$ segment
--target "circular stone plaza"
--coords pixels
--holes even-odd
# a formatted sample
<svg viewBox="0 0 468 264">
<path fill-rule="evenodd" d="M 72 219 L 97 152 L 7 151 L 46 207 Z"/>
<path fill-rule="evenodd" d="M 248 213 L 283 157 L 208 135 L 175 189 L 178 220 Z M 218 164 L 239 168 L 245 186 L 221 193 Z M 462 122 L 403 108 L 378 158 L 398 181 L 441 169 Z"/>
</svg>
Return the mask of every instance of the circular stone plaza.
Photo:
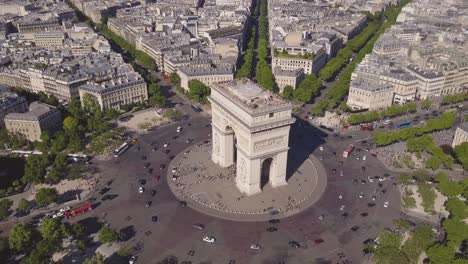
<svg viewBox="0 0 468 264">
<path fill-rule="evenodd" d="M 324 193 L 327 181 L 325 171 L 320 162 L 312 156 L 295 166 L 288 166 L 288 157 L 289 147 L 289 139 L 290 125 L 296 121 L 292 116 L 292 106 L 277 96 L 264 90 L 249 80 L 241 80 L 213 85 L 210 98 L 212 109 L 212 141 L 201 143 L 188 149 L 174 158 L 170 165 L 171 170 L 168 174 L 169 187 L 180 200 L 186 201 L 189 206 L 203 213 L 220 218 L 241 221 L 256 221 L 287 217 L 300 212 L 314 204 Z"/>
</svg>

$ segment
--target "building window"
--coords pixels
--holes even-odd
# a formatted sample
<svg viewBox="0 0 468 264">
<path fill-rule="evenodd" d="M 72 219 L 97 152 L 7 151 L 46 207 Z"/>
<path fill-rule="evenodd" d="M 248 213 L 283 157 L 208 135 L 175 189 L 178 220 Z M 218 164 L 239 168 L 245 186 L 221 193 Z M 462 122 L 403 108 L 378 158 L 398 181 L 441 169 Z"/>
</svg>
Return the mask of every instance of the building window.
<svg viewBox="0 0 468 264">
<path fill-rule="evenodd" d="M 271 118 L 274 117 L 274 113 L 269 113 L 269 117 Z"/>
</svg>

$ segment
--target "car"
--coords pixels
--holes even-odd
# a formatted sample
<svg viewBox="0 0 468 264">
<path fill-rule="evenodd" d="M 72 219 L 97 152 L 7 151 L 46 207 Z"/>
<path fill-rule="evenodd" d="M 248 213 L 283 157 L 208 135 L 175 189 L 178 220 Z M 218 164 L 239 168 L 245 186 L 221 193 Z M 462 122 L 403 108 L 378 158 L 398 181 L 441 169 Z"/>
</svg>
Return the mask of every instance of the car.
<svg viewBox="0 0 468 264">
<path fill-rule="evenodd" d="M 173 155 L 171 155 L 167 158 L 170 160 L 174 159 L 176 157 Z"/>
<path fill-rule="evenodd" d="M 339 161 L 339 165 L 343 165 L 345 163 L 343 161 Z"/>
<path fill-rule="evenodd" d="M 359 182 L 357 179 L 354 179 L 353 182 L 353 184 L 357 185 Z"/>
<path fill-rule="evenodd" d="M 112 195 L 107 195 L 103 196 L 102 201 L 111 200 L 117 197 L 119 195 L 114 194 Z"/>
<path fill-rule="evenodd" d="M 324 159 L 323 156 L 320 156 L 319 159 L 320 160 L 322 161 Z"/>
<path fill-rule="evenodd" d="M 152 152 L 158 151 L 156 150 L 159 148 L 155 147 L 152 149 Z"/>
<path fill-rule="evenodd" d="M 181 201 L 180 200 L 179 205 L 183 207 L 187 206 L 187 202 L 185 201 Z"/>
<path fill-rule="evenodd" d="M 389 205 L 389 202 L 387 200 L 384 204 L 384 206 L 386 209 Z"/>
<path fill-rule="evenodd" d="M 356 152 L 361 152 L 361 148 L 356 148 Z"/>
<path fill-rule="evenodd" d="M 152 222 L 157 222 L 158 220 L 158 216 L 152 216 L 151 220 L 152 218 Z"/>
<path fill-rule="evenodd" d="M 178 138 L 177 134 L 176 136 L 175 134 L 172 138 L 173 140 L 174 138 L 174 140 Z"/>
<path fill-rule="evenodd" d="M 152 189 L 154 190 L 151 190 L 151 196 L 155 196 L 156 194 L 156 190 Z"/>
<path fill-rule="evenodd" d="M 366 152 L 370 151 L 370 148 L 366 148 Z"/>
<path fill-rule="evenodd" d="M 372 177 L 368 176 L 368 180 L 371 184 L 372 182 L 373 184 L 374 180 Z"/>
<path fill-rule="evenodd" d="M 154 141 L 149 144 L 152 146 L 153 146 L 157 144 L 157 141 Z"/>
<path fill-rule="evenodd" d="M 379 193 L 382 195 L 384 195 L 386 193 L 386 189 L 384 189 Z"/>
<path fill-rule="evenodd" d="M 138 179 L 137 181 L 140 185 L 144 185 L 146 182 L 146 180 L 144 179 Z"/>
<path fill-rule="evenodd" d="M 376 201 L 376 196 L 372 196 L 372 201 Z"/>
<path fill-rule="evenodd" d="M 165 164 L 161 164 L 159 168 L 161 169 L 159 170 L 163 170 L 165 168 Z"/>
<path fill-rule="evenodd" d="M 175 167 L 173 167 L 171 171 L 173 174 L 177 172 L 175 171 L 177 171 Z"/>
<path fill-rule="evenodd" d="M 159 175 L 155 175 L 153 178 L 155 182 L 158 182 L 160 180 L 160 176 Z"/>
<path fill-rule="evenodd" d="M 269 223 L 272 224 L 276 224 L 280 222 L 280 220 L 278 219 L 273 219 L 269 220 Z"/>
<path fill-rule="evenodd" d="M 341 210 L 339 211 L 343 211 L 345 209 L 345 205 L 341 205 L 339 209 Z"/>
<path fill-rule="evenodd" d="M 145 207 L 150 207 L 152 203 L 151 201 L 146 201 L 145 203 Z"/>
<path fill-rule="evenodd" d="M 331 153 L 335 156 L 337 155 L 337 152 L 335 151 Z"/>
<path fill-rule="evenodd" d="M 170 145 L 169 144 L 167 141 L 166 143 L 164 143 L 163 147 L 166 148 Z"/>
<path fill-rule="evenodd" d="M 191 139 L 187 139 L 186 142 L 188 144 L 192 143 L 191 142 Z"/>
<path fill-rule="evenodd" d="M 186 125 L 190 127 L 190 126 L 193 124 L 189 123 Z"/>
<path fill-rule="evenodd" d="M 358 156 L 355 158 L 358 160 L 360 160 L 360 157 Z"/>
<path fill-rule="evenodd" d="M 269 227 L 265 229 L 267 230 L 265 231 L 270 232 L 275 232 L 279 230 L 275 227 Z"/>
<path fill-rule="evenodd" d="M 147 170 L 147 174 L 151 174 L 153 172 L 153 168 L 148 168 Z"/>
<path fill-rule="evenodd" d="M 343 212 L 345 213 L 341 214 L 341 216 L 344 220 L 345 219 L 348 217 L 348 213 L 347 212 Z"/>
<path fill-rule="evenodd" d="M 364 197 L 364 193 L 362 192 L 359 193 L 359 198 L 363 199 L 362 198 Z"/>
<path fill-rule="evenodd" d="M 195 229 L 197 229 L 201 230 L 205 228 L 206 227 L 202 224 L 198 223 L 194 224 L 191 226 Z"/>
<path fill-rule="evenodd" d="M 113 180 L 110 180 L 106 182 L 106 186 L 109 187 L 113 182 Z"/>
<path fill-rule="evenodd" d="M 361 170 L 364 171 L 366 170 L 366 167 L 365 166 L 361 166 Z"/>
<path fill-rule="evenodd" d="M 140 192 L 138 193 L 144 193 L 144 188 L 143 187 L 139 187 L 138 191 Z"/>
<path fill-rule="evenodd" d="M 363 162 L 364 161 L 367 159 L 365 154 L 362 158 Z"/>
<path fill-rule="evenodd" d="M 324 219 L 324 215 L 323 214 L 318 217 L 319 220 L 323 220 Z"/>
<path fill-rule="evenodd" d="M 325 149 L 323 148 L 325 147 L 321 146 L 319 147 L 320 151 L 323 151 Z"/>
<path fill-rule="evenodd" d="M 339 199 L 343 199 L 343 195 L 341 194 L 339 195 L 338 196 Z"/>
<path fill-rule="evenodd" d="M 256 250 L 260 250 L 261 249 L 261 245 L 256 243 L 254 245 L 253 243 L 250 247 L 250 249 Z"/>
<path fill-rule="evenodd" d="M 361 180 L 361 184 L 364 184 L 362 185 L 366 184 L 366 180 Z"/>
<path fill-rule="evenodd" d="M 148 163 L 147 161 L 144 165 L 144 167 L 145 169 L 149 167 L 150 165 L 149 161 Z"/>
<path fill-rule="evenodd" d="M 366 212 L 364 212 L 360 214 L 363 218 L 364 217 L 368 216 L 368 213 Z"/>
<path fill-rule="evenodd" d="M 382 182 L 386 180 L 384 177 L 378 177 L 378 181 Z"/>
<path fill-rule="evenodd" d="M 210 236 L 204 236 L 203 239 L 204 242 L 209 243 L 215 243 L 216 239 L 214 237 Z"/>
<path fill-rule="evenodd" d="M 324 242 L 324 240 L 320 238 L 315 240 L 314 239 L 314 244 L 320 244 Z"/>
<path fill-rule="evenodd" d="M 136 256 L 132 256 L 129 260 L 129 264 L 135 264 L 137 259 L 137 257 Z"/>
<path fill-rule="evenodd" d="M 332 169 L 332 173 L 336 173 L 338 171 L 336 169 Z"/>
<path fill-rule="evenodd" d="M 396 187 L 397 185 L 397 183 L 393 183 L 392 186 L 392 187 Z"/>
<path fill-rule="evenodd" d="M 165 155 L 169 154 L 170 150 L 169 149 L 165 149 L 167 150 L 164 150 L 164 154 L 167 154 Z"/>
<path fill-rule="evenodd" d="M 383 188 L 383 184 L 382 183 L 378 183 L 378 188 Z"/>
<path fill-rule="evenodd" d="M 110 188 L 104 188 L 100 190 L 99 193 L 99 194 L 103 195 L 104 194 L 110 190 Z"/>
<path fill-rule="evenodd" d="M 359 229 L 359 226 L 352 226 L 354 227 L 350 228 L 350 230 L 355 232 L 356 231 Z"/>
<path fill-rule="evenodd" d="M 300 243 L 299 243 L 296 241 L 289 241 L 289 243 L 288 243 L 291 247 L 296 248 L 300 248 L 301 247 Z"/>
<path fill-rule="evenodd" d="M 339 174 L 342 178 L 344 176 L 344 172 L 342 171 L 341 170 Z"/>
<path fill-rule="evenodd" d="M 182 129 L 180 126 L 178 127 L 177 128 L 177 133 L 180 133 Z"/>
</svg>

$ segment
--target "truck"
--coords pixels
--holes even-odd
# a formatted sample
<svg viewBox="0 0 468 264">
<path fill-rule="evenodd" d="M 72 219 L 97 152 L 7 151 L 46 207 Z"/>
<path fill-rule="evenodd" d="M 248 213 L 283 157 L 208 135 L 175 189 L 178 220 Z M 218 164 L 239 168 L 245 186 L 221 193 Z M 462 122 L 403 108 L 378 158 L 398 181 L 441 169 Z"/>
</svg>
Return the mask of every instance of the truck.
<svg viewBox="0 0 468 264">
<path fill-rule="evenodd" d="M 347 158 L 352 151 L 353 151 L 354 147 L 354 145 L 353 144 L 349 144 L 349 145 L 345 150 L 343 153 L 343 157 L 346 158 Z"/>
<path fill-rule="evenodd" d="M 400 129 L 406 128 L 411 126 L 412 122 L 409 120 L 405 120 L 403 121 L 402 121 L 397 124 L 397 128 Z"/>
<path fill-rule="evenodd" d="M 93 209 L 93 205 L 92 202 L 87 202 L 83 204 L 82 205 L 72 209 L 69 209 L 65 211 L 65 215 L 67 219 L 80 215 L 92 210 Z"/>
</svg>

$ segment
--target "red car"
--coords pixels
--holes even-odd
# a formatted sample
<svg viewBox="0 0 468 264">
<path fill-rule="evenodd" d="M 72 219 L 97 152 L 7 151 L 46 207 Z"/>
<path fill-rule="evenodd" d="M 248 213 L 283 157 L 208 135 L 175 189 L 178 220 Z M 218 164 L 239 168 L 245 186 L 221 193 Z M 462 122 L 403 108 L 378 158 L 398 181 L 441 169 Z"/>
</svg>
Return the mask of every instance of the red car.
<svg viewBox="0 0 468 264">
<path fill-rule="evenodd" d="M 155 176 L 154 177 L 155 182 L 158 182 L 160 178 L 161 177 L 157 175 Z"/>
</svg>

